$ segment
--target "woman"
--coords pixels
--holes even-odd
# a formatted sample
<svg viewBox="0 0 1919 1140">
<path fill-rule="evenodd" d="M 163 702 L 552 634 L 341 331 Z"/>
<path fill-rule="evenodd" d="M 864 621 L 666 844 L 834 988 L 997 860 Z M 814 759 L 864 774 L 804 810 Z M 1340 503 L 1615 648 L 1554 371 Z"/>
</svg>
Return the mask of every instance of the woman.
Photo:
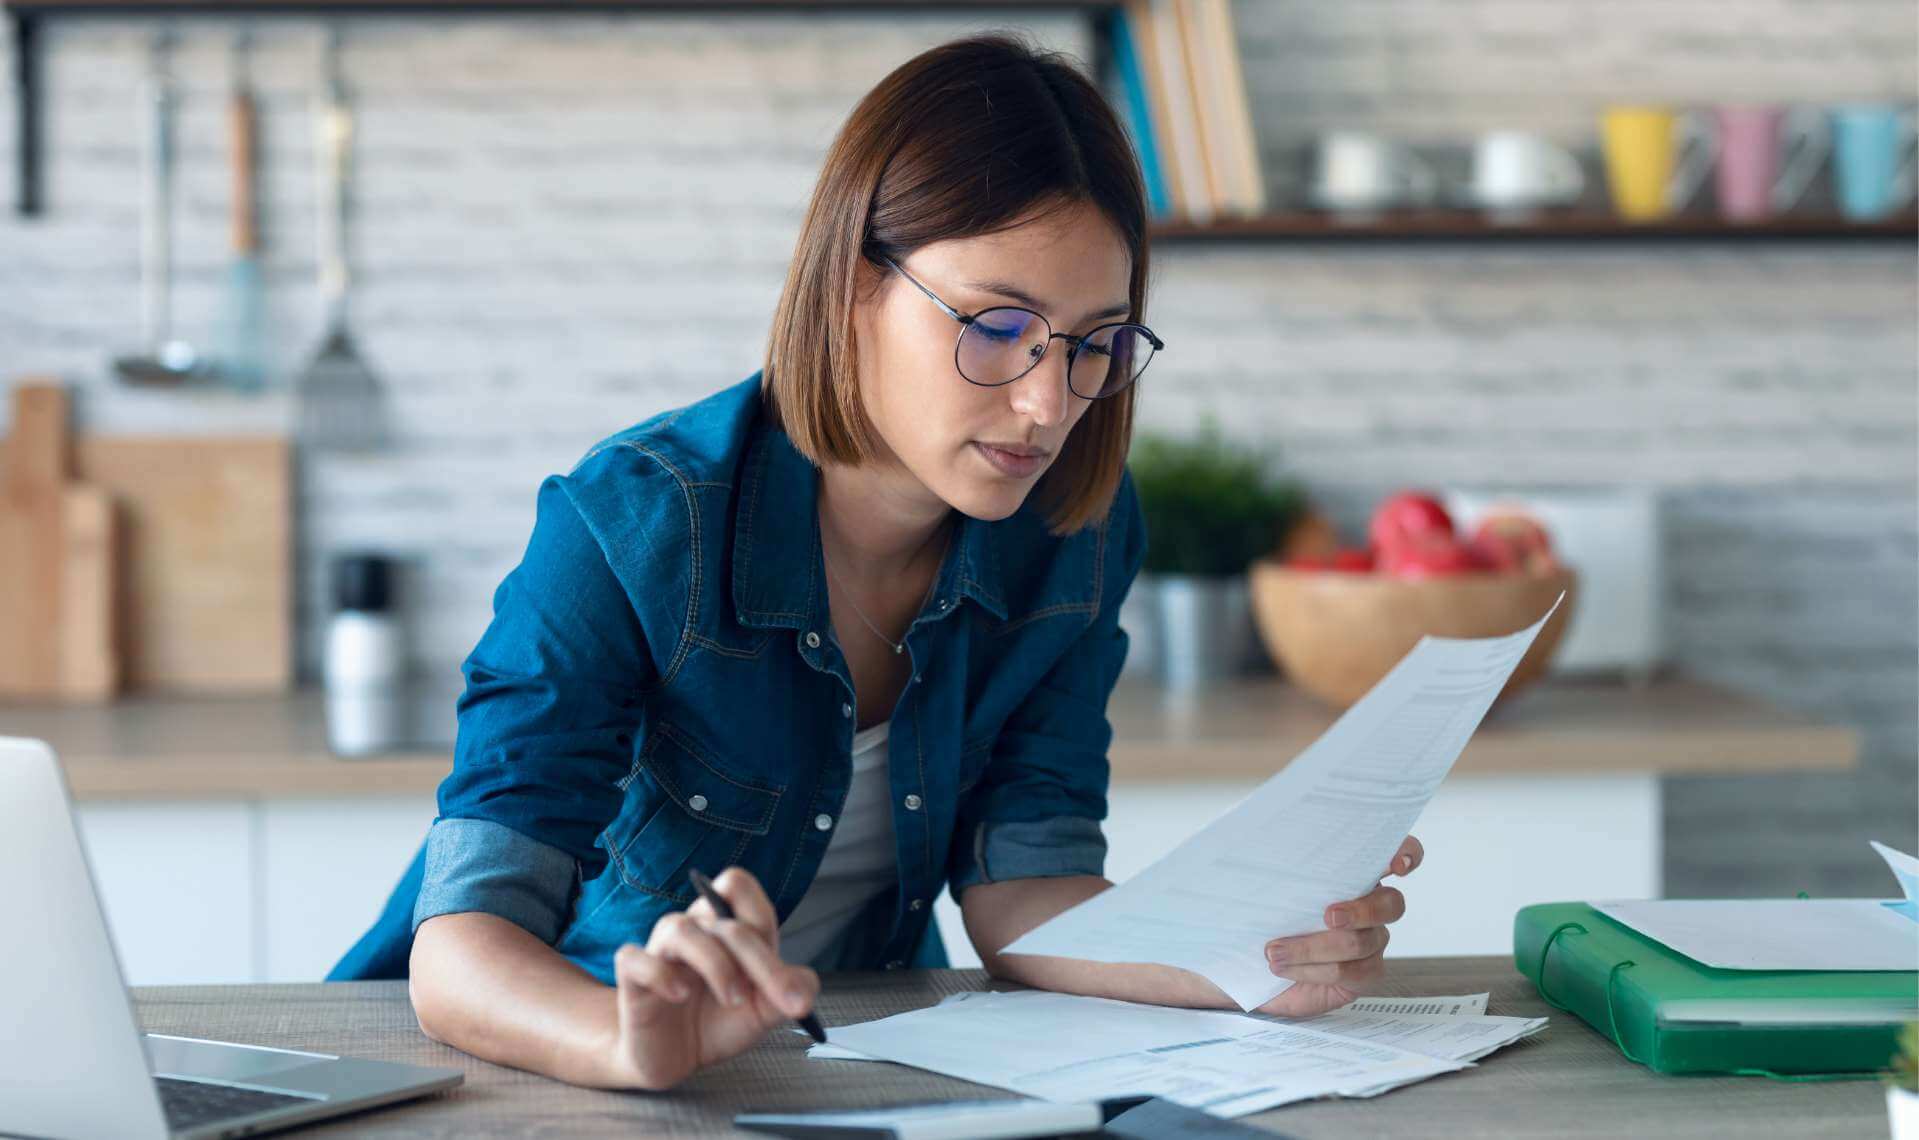
<svg viewBox="0 0 1919 1140">
<path fill-rule="evenodd" d="M 813 1007 L 821 970 L 946 964 L 930 905 L 944 885 L 959 902 L 968 935 L 993 974 L 1050 989 L 1185 1006 L 1232 1006 L 1214 985 L 1184 970 L 997 953 L 1021 933 L 1102 889 L 1108 698 L 1127 648 L 1116 614 L 1141 562 L 1145 536 L 1124 467 L 1139 373 L 1164 342 L 1140 324 L 1147 274 L 1142 181 L 1126 136 L 1095 88 L 1061 58 L 988 35 L 941 45 L 889 74 L 857 107 L 827 154 L 774 319 L 765 366 L 743 383 L 605 438 L 568 473 L 542 482 L 530 545 L 496 592 L 494 619 L 464 664 L 456 759 L 422 854 L 381 921 L 331 976 L 406 974 L 422 1030 L 475 1055 L 585 1085 L 663 1090 Z M 1386 925 L 1404 912 L 1400 892 L 1385 887 L 1329 910 L 1328 931 L 1274 942 L 1273 971 L 1298 982 L 1267 1010 L 1306 1014 L 1344 1003 L 1380 974 Z M 712 874 L 737 917 L 720 921 L 688 883 L 694 866 Z M 1421 856 L 1410 838 L 1391 870 L 1408 873 Z"/>
</svg>

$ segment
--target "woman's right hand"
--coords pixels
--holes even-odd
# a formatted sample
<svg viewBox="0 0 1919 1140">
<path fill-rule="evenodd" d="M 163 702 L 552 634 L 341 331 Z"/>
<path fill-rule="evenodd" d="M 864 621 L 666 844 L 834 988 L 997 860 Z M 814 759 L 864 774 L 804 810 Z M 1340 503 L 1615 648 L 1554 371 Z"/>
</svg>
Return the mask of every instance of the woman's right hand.
<svg viewBox="0 0 1919 1140">
<path fill-rule="evenodd" d="M 687 909 L 658 919 L 645 946 L 627 942 L 616 953 L 617 1028 L 610 1060 L 616 1085 L 654 1090 L 669 1088 L 697 1070 L 733 1056 L 754 1045 L 768 1029 L 810 1012 L 820 990 L 819 976 L 809 967 L 785 964 L 779 957 L 777 913 L 751 872 L 731 866 L 714 879 L 714 887 L 732 908 L 735 918 L 721 920 L 703 898 Z"/>
</svg>

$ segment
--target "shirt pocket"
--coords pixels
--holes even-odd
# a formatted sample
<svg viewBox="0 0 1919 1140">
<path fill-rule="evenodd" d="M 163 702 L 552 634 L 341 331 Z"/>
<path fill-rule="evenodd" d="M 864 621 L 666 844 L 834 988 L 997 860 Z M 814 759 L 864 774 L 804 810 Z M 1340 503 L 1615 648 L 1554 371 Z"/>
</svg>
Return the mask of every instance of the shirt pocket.
<svg viewBox="0 0 1919 1140">
<path fill-rule="evenodd" d="M 750 841 L 771 832 L 779 799 L 785 789 L 733 772 L 717 753 L 671 723 L 652 723 L 632 769 L 621 784 L 625 796 L 620 814 L 602 834 L 600 842 L 625 886 L 689 905 L 697 895 L 685 874 L 692 865 L 711 875 L 740 860 Z"/>
<path fill-rule="evenodd" d="M 962 748 L 956 792 L 964 794 L 979 782 L 991 760 L 993 748 L 997 740 L 997 734 L 967 742 Z"/>
</svg>

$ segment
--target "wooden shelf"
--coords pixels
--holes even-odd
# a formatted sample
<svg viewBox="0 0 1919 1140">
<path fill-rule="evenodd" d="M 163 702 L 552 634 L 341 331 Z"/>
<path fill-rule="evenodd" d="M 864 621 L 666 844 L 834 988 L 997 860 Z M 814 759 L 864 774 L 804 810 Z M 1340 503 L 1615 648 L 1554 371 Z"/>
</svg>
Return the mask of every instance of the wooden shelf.
<svg viewBox="0 0 1919 1140">
<path fill-rule="evenodd" d="M 1205 223 L 1161 219 L 1150 226 L 1154 242 L 1183 243 L 1234 241 L 1311 242 L 1452 242 L 1791 241 L 1867 240 L 1911 242 L 1919 238 L 1919 215 L 1911 212 L 1889 219 L 1860 223 L 1832 215 L 1791 215 L 1755 222 L 1742 222 L 1709 215 L 1687 215 L 1650 222 L 1629 222 L 1607 212 L 1580 210 L 1543 211 L 1528 218 L 1503 218 L 1467 210 L 1395 210 L 1364 216 L 1315 211 L 1280 212 L 1258 217 L 1221 218 Z"/>
</svg>

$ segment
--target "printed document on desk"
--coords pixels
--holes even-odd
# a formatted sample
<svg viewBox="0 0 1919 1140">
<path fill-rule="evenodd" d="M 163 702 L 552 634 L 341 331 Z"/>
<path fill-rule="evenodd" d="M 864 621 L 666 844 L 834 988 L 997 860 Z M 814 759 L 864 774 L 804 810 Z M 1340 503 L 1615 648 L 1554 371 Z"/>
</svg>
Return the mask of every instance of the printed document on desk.
<svg viewBox="0 0 1919 1140">
<path fill-rule="evenodd" d="M 1377 995 L 1360 997 L 1340 1008 L 1340 1012 L 1372 1014 L 1413 1014 L 1458 1016 L 1487 1014 L 1490 993 L 1438 997 Z"/>
<path fill-rule="evenodd" d="M 1485 1017 L 1489 994 L 1450 997 L 1364 996 L 1335 1011 L 1303 1019 L 1287 1019 L 1255 1014 L 1249 1016 L 1380 1043 L 1449 1060 L 1471 1061 L 1544 1028 L 1546 1018 Z M 858 1052 L 837 1041 L 811 1044 L 807 1054 L 810 1059 L 829 1060 L 880 1061 L 886 1059 Z M 963 991 L 943 997 L 937 1005 L 948 1006 L 963 1002 L 991 1000 L 1004 995 L 991 991 Z M 789 1031 L 804 1036 L 806 1030 L 794 1025 Z"/>
<path fill-rule="evenodd" d="M 1545 1029 L 1548 1019 L 1470 1014 L 1372 1013 L 1349 1007 L 1308 1018 L 1283 1019 L 1255 1013 L 1248 1016 L 1317 1030 L 1351 1040 L 1362 1040 L 1452 1061 L 1473 1061 Z"/>
<path fill-rule="evenodd" d="M 832 1047 L 986 1084 L 1046 1100 L 1082 1101 L 1129 1095 L 1154 1095 L 1222 1117 L 1235 1117 L 1292 1102 L 1326 1096 L 1365 1097 L 1468 1066 L 1469 1062 L 1427 1055 L 1374 1041 L 1339 1036 L 1311 1027 L 1228 1011 L 1186 1009 L 1031 990 L 1008 993 L 983 993 L 857 1025 L 833 1027 L 831 1047 L 815 1046 L 812 1056 Z"/>
<path fill-rule="evenodd" d="M 1396 666 L 1303 752 L 1227 813 L 1127 882 L 1087 899 L 1017 939 L 1002 951 L 1111 962 L 1151 962 L 1186 968 L 1212 981 L 1244 1009 L 1255 1009 L 1293 984 L 1268 972 L 1263 946 L 1272 939 L 1322 930 L 1327 905 L 1366 894 L 1379 882 L 1391 859 L 1546 621 L 1563 601 L 1564 594 L 1532 625 L 1511 635 L 1470 639 L 1425 636 Z"/>
</svg>

